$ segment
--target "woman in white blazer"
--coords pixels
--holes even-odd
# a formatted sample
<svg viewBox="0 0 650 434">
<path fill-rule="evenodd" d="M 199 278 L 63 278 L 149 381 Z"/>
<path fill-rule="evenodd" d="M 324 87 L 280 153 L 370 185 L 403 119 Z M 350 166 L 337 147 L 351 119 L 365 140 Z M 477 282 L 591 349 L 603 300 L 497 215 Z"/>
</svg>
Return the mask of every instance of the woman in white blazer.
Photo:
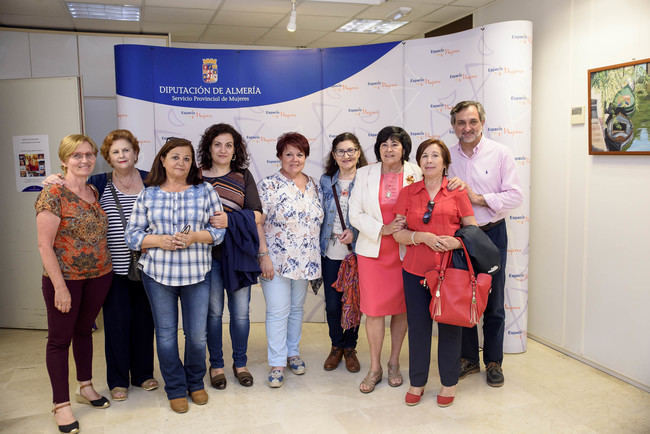
<svg viewBox="0 0 650 434">
<path fill-rule="evenodd" d="M 370 370 L 360 385 L 360 392 L 371 393 L 383 376 L 380 357 L 385 333 L 384 317 L 391 314 L 391 352 L 388 364 L 388 384 L 393 387 L 401 386 L 403 380 L 399 367 L 399 356 L 407 327 L 401 263 L 406 250 L 393 239 L 392 234 L 404 228 L 406 223 L 403 217 L 397 218 L 393 210 L 401 189 L 405 186 L 422 179 L 421 169 L 416 165 L 408 162 L 411 149 L 411 139 L 407 132 L 400 127 L 388 126 L 379 131 L 374 147 L 377 163 L 358 169 L 355 184 L 349 203 L 349 217 L 351 225 L 359 231 L 355 250 L 358 258 L 361 311 L 366 315 L 366 331 L 371 357 Z"/>
</svg>

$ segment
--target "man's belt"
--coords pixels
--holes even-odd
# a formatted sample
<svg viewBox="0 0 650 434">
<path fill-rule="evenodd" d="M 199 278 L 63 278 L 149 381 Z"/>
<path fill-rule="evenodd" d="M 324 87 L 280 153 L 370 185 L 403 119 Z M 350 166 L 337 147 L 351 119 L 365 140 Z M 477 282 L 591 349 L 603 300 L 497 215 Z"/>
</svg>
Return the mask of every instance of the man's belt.
<svg viewBox="0 0 650 434">
<path fill-rule="evenodd" d="M 482 226 L 479 226 L 480 229 L 484 231 L 487 231 L 499 225 L 505 221 L 505 219 L 501 219 L 495 222 L 491 222 Z"/>
</svg>

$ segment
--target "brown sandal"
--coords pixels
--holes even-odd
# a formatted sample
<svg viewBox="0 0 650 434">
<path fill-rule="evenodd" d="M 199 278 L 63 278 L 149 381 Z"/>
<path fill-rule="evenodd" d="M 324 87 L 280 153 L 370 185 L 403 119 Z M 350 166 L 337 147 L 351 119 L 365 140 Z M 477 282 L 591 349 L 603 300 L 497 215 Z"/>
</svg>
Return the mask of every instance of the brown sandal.
<svg viewBox="0 0 650 434">
<path fill-rule="evenodd" d="M 374 390 L 377 383 L 381 382 L 383 376 L 383 372 L 380 367 L 380 370 L 374 372 L 370 370 L 366 376 L 360 384 L 359 390 L 363 393 L 370 393 Z M 366 389 L 362 388 L 364 385 Z"/>
<path fill-rule="evenodd" d="M 253 377 L 251 373 L 247 370 L 245 371 L 238 372 L 236 367 L 233 363 L 233 371 L 235 376 L 238 380 L 241 386 L 250 387 L 253 385 Z"/>
<path fill-rule="evenodd" d="M 388 382 L 389 386 L 394 387 L 400 387 L 403 383 L 403 378 L 401 374 L 399 364 L 397 366 L 393 366 L 388 362 Z"/>
</svg>

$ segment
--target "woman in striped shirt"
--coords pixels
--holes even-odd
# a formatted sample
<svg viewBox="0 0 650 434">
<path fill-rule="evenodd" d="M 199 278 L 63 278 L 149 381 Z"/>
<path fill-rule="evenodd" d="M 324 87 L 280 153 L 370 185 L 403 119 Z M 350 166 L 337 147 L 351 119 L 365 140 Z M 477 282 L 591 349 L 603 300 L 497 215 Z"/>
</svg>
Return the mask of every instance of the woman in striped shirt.
<svg viewBox="0 0 650 434">
<path fill-rule="evenodd" d="M 87 181 L 98 189 L 100 199 L 99 202 L 108 217 L 108 246 L 111 256 L 114 274 L 111 286 L 103 306 L 103 313 L 105 333 L 105 350 L 107 370 L 107 382 L 113 401 L 127 400 L 129 383 L 148 391 L 158 388 L 158 382 L 153 377 L 153 335 L 154 327 L 150 306 L 141 281 L 130 281 L 127 277 L 130 259 L 130 253 L 124 239 L 124 225 L 114 197 L 119 201 L 125 221 L 129 220 L 132 210 L 133 204 L 144 187 L 143 181 L 149 173 L 135 168 L 140 149 L 138 141 L 129 130 L 119 129 L 110 132 L 105 138 L 100 150 L 103 157 L 113 169 L 112 172 L 93 175 Z M 61 183 L 64 181 L 57 175 L 52 175 L 46 179 L 45 184 Z M 110 188 L 114 187 L 115 197 Z"/>
<path fill-rule="evenodd" d="M 251 240 L 248 251 L 241 252 L 253 258 L 258 257 L 261 265 L 271 267 L 267 252 L 266 244 L 261 220 L 262 208 L 254 178 L 248 169 L 249 159 L 245 143 L 240 133 L 229 124 L 221 123 L 210 126 L 204 133 L 198 149 L 199 161 L 204 180 L 212 184 L 218 193 L 224 207 L 224 212 L 218 212 L 211 220 L 216 228 L 227 228 L 227 238 L 223 245 L 217 245 L 212 250 L 211 288 L 208 321 L 208 346 L 210 358 L 210 377 L 212 386 L 221 390 L 226 388 L 227 381 L 224 372 L 224 363 L 222 347 L 222 319 L 224 304 L 224 292 L 227 293 L 230 318 L 230 333 L 232 345 L 233 373 L 241 385 L 248 387 L 253 385 L 253 378 L 247 368 L 247 346 L 250 328 L 249 311 L 251 284 L 256 282 L 257 273 L 230 283 L 227 275 L 233 267 L 222 246 L 227 248 L 229 232 L 234 230 L 234 224 L 248 232 Z"/>
</svg>

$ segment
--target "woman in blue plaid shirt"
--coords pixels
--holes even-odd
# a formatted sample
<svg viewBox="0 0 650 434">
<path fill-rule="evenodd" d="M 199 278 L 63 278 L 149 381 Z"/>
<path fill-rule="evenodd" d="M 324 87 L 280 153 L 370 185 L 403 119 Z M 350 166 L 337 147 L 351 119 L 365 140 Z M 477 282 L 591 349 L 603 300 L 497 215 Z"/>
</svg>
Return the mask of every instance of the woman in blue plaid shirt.
<svg viewBox="0 0 650 434">
<path fill-rule="evenodd" d="M 209 301 L 210 281 L 206 278 L 211 268 L 211 247 L 222 242 L 226 230 L 213 228 L 209 223 L 209 219 L 216 211 L 222 211 L 221 200 L 211 185 L 202 181 L 195 160 L 194 149 L 190 141 L 177 138 L 169 138 L 156 157 L 150 173 L 145 183 L 148 187 L 140 193 L 135 203 L 125 234 L 126 245 L 132 250 L 143 250 L 139 265 L 142 269 L 143 284 L 151 305 L 155 325 L 158 359 L 171 409 L 181 414 L 188 410 L 187 391 L 195 404 L 202 405 L 208 402 L 208 396 L 204 389 L 203 378 L 206 372 L 205 358 L 207 317 Z M 185 338 L 185 365 L 180 361 L 177 338 L 179 297 L 181 305 Z"/>
</svg>

